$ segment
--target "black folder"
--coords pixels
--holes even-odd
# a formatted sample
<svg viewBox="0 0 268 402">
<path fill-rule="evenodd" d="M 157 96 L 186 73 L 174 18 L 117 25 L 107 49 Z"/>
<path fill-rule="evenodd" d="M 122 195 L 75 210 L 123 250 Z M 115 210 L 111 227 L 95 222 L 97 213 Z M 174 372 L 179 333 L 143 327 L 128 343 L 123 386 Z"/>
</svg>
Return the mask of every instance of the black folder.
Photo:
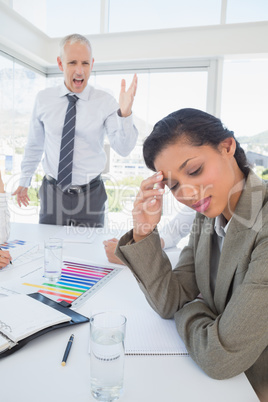
<svg viewBox="0 0 268 402">
<path fill-rule="evenodd" d="M 59 303 L 48 298 L 40 293 L 34 293 L 27 295 L 33 298 L 71 317 L 70 321 L 54 325 L 43 329 L 21 340 L 14 346 L 9 349 L 7 349 L 0 353 L 0 358 L 7 356 L 11 354 L 20 349 L 30 341 L 46 333 L 56 329 L 83 323 L 89 322 L 89 318 L 78 313 L 69 308 L 71 305 L 63 301 L 63 302 Z"/>
</svg>

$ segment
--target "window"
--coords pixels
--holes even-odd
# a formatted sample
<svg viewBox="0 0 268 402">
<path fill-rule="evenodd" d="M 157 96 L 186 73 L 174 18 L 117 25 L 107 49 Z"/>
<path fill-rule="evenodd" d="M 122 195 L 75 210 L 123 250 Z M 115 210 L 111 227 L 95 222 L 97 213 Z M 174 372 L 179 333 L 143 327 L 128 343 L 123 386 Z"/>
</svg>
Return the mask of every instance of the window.
<svg viewBox="0 0 268 402">
<path fill-rule="evenodd" d="M 28 130 L 35 97 L 38 91 L 44 88 L 46 81 L 45 77 L 29 69 L 0 54 L 0 113 L 1 117 L 0 126 L 1 133 L 0 148 L 0 169 L 3 174 L 6 185 L 7 191 L 11 192 L 17 188 L 20 172 L 20 167 L 28 134 Z M 11 216 L 12 220 L 29 222 L 29 218 L 36 222 L 37 205 L 38 203 L 35 187 L 39 184 L 35 182 L 38 175 L 38 171 L 32 182 L 31 196 L 34 200 L 31 206 L 24 210 L 20 209 L 15 202 L 10 204 Z"/>
<path fill-rule="evenodd" d="M 221 116 L 222 120 L 230 130 L 234 131 L 236 137 L 246 152 L 249 161 L 255 165 L 256 173 L 261 174 L 265 167 L 263 161 L 268 155 L 268 122 L 267 117 L 268 103 L 268 99 L 267 95 L 268 91 L 268 59 L 248 60 L 233 60 L 225 61 L 223 73 L 222 108 Z M 252 153 L 262 155 L 264 159 L 258 158 L 252 159 Z"/>
<path fill-rule="evenodd" d="M 157 29 L 174 28 L 181 27 L 207 25 L 216 24 L 220 24 L 221 0 L 168 0 L 164 1 L 160 0 L 127 0 L 110 0 L 109 15 L 109 32 L 118 32 Z"/>
<path fill-rule="evenodd" d="M 237 137 L 252 136 L 265 132 L 268 128 L 267 112 L 268 108 L 268 100 L 267 96 L 268 90 L 268 59 L 254 60 L 228 60 L 224 62 L 222 90 L 222 107 L 221 118 L 228 128 L 234 131 Z"/>
<path fill-rule="evenodd" d="M 109 174 L 105 176 L 106 184 L 109 188 L 109 211 L 108 222 L 110 226 L 114 228 L 118 224 L 122 230 L 128 230 L 132 221 L 131 213 L 133 205 L 133 200 L 138 190 L 139 185 L 142 179 L 152 174 L 144 164 L 142 150 L 142 145 L 144 140 L 151 132 L 155 123 L 168 114 L 181 108 L 190 107 L 206 110 L 207 94 L 207 84 L 208 74 L 207 70 L 202 71 L 198 70 L 186 70 L 163 70 L 158 72 L 154 70 L 138 71 L 138 88 L 133 107 L 134 122 L 139 132 L 139 137 L 138 142 L 135 148 L 128 157 L 123 158 L 111 150 L 111 157 Z M 133 74 L 125 74 L 121 72 L 114 74 L 96 74 L 96 86 L 109 92 L 118 100 L 119 96 L 121 79 L 125 79 L 128 87 L 132 81 Z M 165 196 L 163 214 L 168 219 L 177 212 L 178 204 L 172 194 Z M 115 201 L 120 199 L 120 203 Z"/>
<path fill-rule="evenodd" d="M 7 182 L 11 176 L 13 169 L 14 164 L 13 157 L 13 125 L 14 127 L 13 118 L 14 114 L 13 107 L 13 64 L 12 60 L 2 57 L 0 52 L 0 130 L 1 134 L 0 139 L 0 168 L 1 172 L 4 182 Z"/>
<path fill-rule="evenodd" d="M 268 4 L 267 0 L 227 0 L 227 8 L 226 23 L 240 23 L 247 22 L 264 21 L 268 19 Z"/>
<path fill-rule="evenodd" d="M 159 120 L 173 111 L 189 107 L 205 110 L 206 106 L 207 88 L 207 71 L 175 71 L 173 72 L 160 72 L 151 73 L 149 79 L 148 115 L 148 120 L 151 126 L 152 126 Z"/>
<path fill-rule="evenodd" d="M 76 0 L 75 2 L 71 0 L 21 0 L 13 0 L 12 3 L 14 10 L 20 14 L 31 23 L 51 37 L 59 37 L 67 35 L 71 33 L 79 32 L 81 34 L 96 34 L 100 33 L 100 6 L 101 0 Z"/>
<path fill-rule="evenodd" d="M 263 159 L 256 159 L 255 161 L 256 165 L 263 166 L 264 164 L 264 163 Z"/>
<path fill-rule="evenodd" d="M 92 35 L 106 33 L 124 32 L 144 30 L 153 30 L 212 25 L 217 25 L 223 23 L 242 23 L 268 20 L 268 4 L 266 0 L 158 0 L 76 0 L 75 3 L 71 0 L 0 0 L 9 6 L 36 27 L 51 37 L 61 37 L 76 32 L 86 35 Z"/>
</svg>

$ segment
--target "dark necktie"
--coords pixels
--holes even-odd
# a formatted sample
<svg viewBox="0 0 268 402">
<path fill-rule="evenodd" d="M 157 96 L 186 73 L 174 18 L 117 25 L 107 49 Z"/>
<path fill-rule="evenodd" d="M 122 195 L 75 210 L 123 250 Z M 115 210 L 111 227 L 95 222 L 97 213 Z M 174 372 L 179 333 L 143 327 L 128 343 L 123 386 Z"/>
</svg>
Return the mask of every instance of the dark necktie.
<svg viewBox="0 0 268 402">
<path fill-rule="evenodd" d="M 70 185 L 72 181 L 72 168 L 73 162 L 74 140 L 75 131 L 76 111 L 76 102 L 78 99 L 78 97 L 74 95 L 67 95 L 69 102 L 66 113 L 62 135 L 61 144 L 59 163 L 58 172 L 57 184 L 61 189 L 63 191 L 67 189 Z"/>
</svg>

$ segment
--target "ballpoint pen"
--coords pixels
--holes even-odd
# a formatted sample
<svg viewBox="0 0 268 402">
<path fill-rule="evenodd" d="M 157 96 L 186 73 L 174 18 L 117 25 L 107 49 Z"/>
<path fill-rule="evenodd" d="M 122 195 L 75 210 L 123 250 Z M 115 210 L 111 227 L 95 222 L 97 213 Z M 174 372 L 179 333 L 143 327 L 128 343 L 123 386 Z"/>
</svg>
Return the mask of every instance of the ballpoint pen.
<svg viewBox="0 0 268 402">
<path fill-rule="evenodd" d="M 74 337 L 74 335 L 73 333 L 70 337 L 66 347 L 64 355 L 62 361 L 61 365 L 64 366 L 66 365 L 66 362 L 72 345 Z"/>
<path fill-rule="evenodd" d="M 11 259 L 9 263 L 12 265 L 12 262 Z M 0 249 L 1 250 L 2 250 L 1 246 Z"/>
</svg>

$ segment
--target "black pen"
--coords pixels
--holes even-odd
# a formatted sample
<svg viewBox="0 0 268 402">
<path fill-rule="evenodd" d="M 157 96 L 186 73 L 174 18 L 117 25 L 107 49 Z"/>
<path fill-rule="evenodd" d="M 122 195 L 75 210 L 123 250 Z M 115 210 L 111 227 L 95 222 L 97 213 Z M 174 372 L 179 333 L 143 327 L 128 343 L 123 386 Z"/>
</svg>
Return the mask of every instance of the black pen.
<svg viewBox="0 0 268 402">
<path fill-rule="evenodd" d="M 66 348 L 62 361 L 62 366 L 65 366 L 70 350 L 73 342 L 74 336 L 74 335 L 73 333 L 70 337 L 68 342 Z"/>
<path fill-rule="evenodd" d="M 9 264 L 13 265 L 12 264 L 12 261 L 10 260 Z M 0 249 L 1 250 L 2 250 L 1 246 Z"/>
</svg>

